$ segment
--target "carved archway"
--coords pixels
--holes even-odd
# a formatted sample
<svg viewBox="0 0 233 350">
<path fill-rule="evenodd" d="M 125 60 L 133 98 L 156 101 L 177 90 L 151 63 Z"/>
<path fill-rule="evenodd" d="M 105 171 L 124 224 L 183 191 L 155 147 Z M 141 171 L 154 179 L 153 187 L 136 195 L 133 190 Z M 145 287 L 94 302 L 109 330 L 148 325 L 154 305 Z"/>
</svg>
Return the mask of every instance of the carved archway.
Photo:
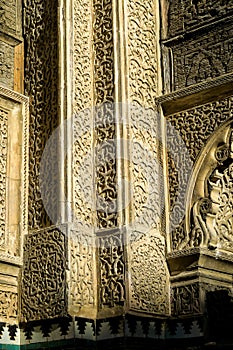
<svg viewBox="0 0 233 350">
<path fill-rule="evenodd" d="M 233 250 L 233 125 L 231 119 L 218 129 L 210 138 L 205 147 L 202 151 L 195 165 L 194 171 L 190 183 L 186 204 L 186 223 L 187 241 L 184 248 L 203 247 L 207 247 L 210 249 L 216 249 Z"/>
</svg>

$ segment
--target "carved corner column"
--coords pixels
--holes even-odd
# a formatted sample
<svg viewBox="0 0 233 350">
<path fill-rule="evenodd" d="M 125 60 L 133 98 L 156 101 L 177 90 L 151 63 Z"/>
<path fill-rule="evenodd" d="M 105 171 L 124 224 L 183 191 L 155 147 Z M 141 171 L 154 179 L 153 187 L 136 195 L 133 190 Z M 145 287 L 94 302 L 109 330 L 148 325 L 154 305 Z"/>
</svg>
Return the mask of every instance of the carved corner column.
<svg viewBox="0 0 233 350">
<path fill-rule="evenodd" d="M 118 223 L 117 164 L 117 128 L 115 98 L 115 91 L 116 81 L 114 60 L 113 15 L 113 1 L 78 1 L 74 0 L 72 25 L 73 31 L 73 72 L 72 76 L 73 86 L 73 111 L 72 120 L 73 136 L 72 170 L 71 175 L 72 180 L 71 193 L 72 210 L 69 241 L 70 266 L 69 277 L 69 313 L 74 316 L 94 320 L 123 314 L 123 308 L 125 295 L 124 286 L 124 258 L 123 235 Z"/>
<path fill-rule="evenodd" d="M 2 327 L 10 323 L 9 329 L 19 323 L 20 315 L 20 303 L 19 299 L 21 269 L 23 262 L 23 240 L 24 236 L 27 232 L 27 203 L 28 181 L 27 177 L 28 171 L 28 98 L 22 95 L 23 91 L 23 49 L 22 26 L 22 5 L 21 0 L 1 1 L 0 15 L 1 19 L 0 24 L 0 140 L 0 156 L 1 160 L 0 173 L 1 192 L 0 197 L 0 280 L 1 308 L 0 319 Z"/>
</svg>

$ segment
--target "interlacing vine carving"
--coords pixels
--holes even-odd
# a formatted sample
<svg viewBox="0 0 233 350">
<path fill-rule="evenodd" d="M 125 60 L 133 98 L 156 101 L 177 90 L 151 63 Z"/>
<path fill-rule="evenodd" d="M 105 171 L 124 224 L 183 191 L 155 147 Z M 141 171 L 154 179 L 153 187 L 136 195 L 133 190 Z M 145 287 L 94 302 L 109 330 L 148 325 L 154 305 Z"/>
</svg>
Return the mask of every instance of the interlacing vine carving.
<svg viewBox="0 0 233 350">
<path fill-rule="evenodd" d="M 94 19 L 93 25 L 94 29 L 93 37 L 94 43 L 94 105 L 98 107 L 95 116 L 95 145 L 96 149 L 95 160 L 97 203 L 97 226 L 100 228 L 111 228 L 117 226 L 117 219 L 116 200 L 117 196 L 116 183 L 116 150 L 114 141 L 115 135 L 115 116 L 113 104 L 114 100 L 114 66 L 113 53 L 114 49 L 113 44 L 113 25 L 112 0 L 93 0 Z"/>
<path fill-rule="evenodd" d="M 124 276 L 125 272 L 124 257 L 124 250 L 122 242 L 123 238 L 120 232 L 115 232 L 117 233 L 98 238 L 99 246 L 100 277 L 100 307 L 111 307 L 124 304 L 125 296 Z"/>
<path fill-rule="evenodd" d="M 164 240 L 149 233 L 153 229 L 161 234 L 160 178 L 160 162 L 158 152 L 159 144 L 158 139 L 157 110 L 154 102 L 158 89 L 157 84 L 158 80 L 157 69 L 157 45 L 156 4 L 153 0 L 143 1 L 129 0 L 127 4 L 128 18 L 128 41 L 129 75 L 128 79 L 129 89 L 128 93 L 130 102 L 129 116 L 130 128 L 132 169 L 131 173 L 132 193 L 132 224 L 134 228 L 131 235 L 129 258 L 130 282 L 131 293 L 130 298 L 130 307 L 134 309 L 147 312 L 166 313 L 168 309 L 168 273 L 166 269 L 165 244 Z"/>
<path fill-rule="evenodd" d="M 6 214 L 6 187 L 7 165 L 7 154 L 8 132 L 8 113 L 5 109 L 0 109 L 0 152 L 1 156 L 0 161 L 0 246 L 2 247 L 5 243 L 5 234 Z"/>
<path fill-rule="evenodd" d="M 58 126 L 58 95 L 57 91 L 58 81 L 58 44 L 57 23 L 58 15 L 57 11 L 58 5 L 57 0 L 39 0 L 35 2 L 34 0 L 24 0 L 24 28 L 25 50 L 25 94 L 30 97 L 29 148 L 29 199 L 28 203 L 29 219 L 29 227 L 33 229 L 48 226 L 51 222 L 44 208 L 40 192 L 39 179 L 40 163 L 44 148 L 46 143 L 53 131 Z M 50 189 L 49 205 L 53 207 L 53 213 L 58 212 L 57 203 L 58 205 L 57 194 L 59 193 L 56 187 L 58 181 L 56 177 L 59 172 L 57 167 L 58 163 L 56 151 L 58 147 L 54 145 L 53 159 L 47 159 L 47 168 L 48 178 L 46 179 L 47 185 Z"/>
<path fill-rule="evenodd" d="M 73 111 L 74 115 L 73 122 L 73 164 L 74 220 L 81 231 L 83 227 L 90 227 L 94 222 L 94 208 L 92 207 L 93 199 L 93 173 L 92 144 L 93 134 L 92 130 L 93 120 L 93 113 L 92 109 L 93 103 L 93 86 L 92 61 L 91 59 L 93 50 L 92 45 L 92 6 L 89 0 L 83 1 L 79 0 L 75 0 L 73 10 L 73 25 L 74 35 L 73 66 L 74 64 L 73 75 L 74 104 Z"/>
</svg>

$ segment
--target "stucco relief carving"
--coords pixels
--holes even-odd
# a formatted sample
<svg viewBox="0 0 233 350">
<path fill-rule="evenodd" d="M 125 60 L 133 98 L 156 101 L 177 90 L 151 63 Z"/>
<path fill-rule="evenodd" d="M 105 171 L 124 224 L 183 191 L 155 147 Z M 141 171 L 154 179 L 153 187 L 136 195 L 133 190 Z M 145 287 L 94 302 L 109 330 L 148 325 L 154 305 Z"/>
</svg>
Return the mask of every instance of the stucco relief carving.
<svg viewBox="0 0 233 350">
<path fill-rule="evenodd" d="M 165 241 L 163 237 L 161 237 L 160 233 L 154 230 L 145 233 L 137 231 L 132 231 L 130 239 L 131 239 L 129 257 L 130 275 L 129 273 L 130 291 L 131 295 L 130 300 L 130 308 L 136 310 L 161 314 L 169 314 L 169 308 L 168 300 L 169 296 L 169 275 L 164 254 L 165 250 Z"/>
<path fill-rule="evenodd" d="M 205 185 L 204 197 L 199 198 L 193 205 L 191 212 L 192 212 L 193 225 L 190 234 L 190 238 L 188 245 L 192 247 L 199 246 L 207 246 L 211 249 L 221 248 L 222 249 L 233 249 L 233 238 L 232 234 L 233 222 L 233 153 L 233 132 L 230 128 L 230 135 L 228 138 L 228 143 L 218 146 L 215 152 L 216 165 L 215 166 L 206 177 L 204 187 Z"/>
<path fill-rule="evenodd" d="M 233 0 L 212 0 L 208 1 L 204 0 L 199 0 L 195 1 L 191 0 L 170 0 L 169 15 L 169 35 L 173 36 L 179 33 L 187 30 L 207 23 L 211 21 L 216 20 L 225 16 L 232 14 L 233 10 Z"/>
<path fill-rule="evenodd" d="M 172 154 L 172 160 L 177 172 L 183 166 L 181 165 L 191 161 L 191 166 L 196 161 L 201 150 L 206 144 L 208 139 L 212 134 L 220 125 L 231 117 L 231 112 L 233 100 L 231 97 L 214 102 L 205 104 L 192 109 L 174 114 L 167 117 L 169 122 L 172 127 L 167 129 L 168 134 L 167 136 L 168 148 Z M 173 205 L 172 209 L 175 214 L 172 222 L 171 220 L 172 239 L 171 241 L 173 250 L 178 250 L 183 248 L 186 235 L 183 222 L 175 223 L 176 216 L 184 217 L 185 199 L 187 191 L 187 186 L 190 179 L 191 171 L 191 167 L 185 167 L 183 172 L 178 174 L 178 176 L 174 176 L 174 172 L 172 167 L 169 167 L 169 183 L 170 205 Z M 188 153 L 183 151 L 181 145 L 176 143 L 182 140 Z M 176 132 L 178 132 L 181 138 L 176 138 Z M 177 193 L 177 188 L 179 188 L 179 197 Z M 186 161 L 185 158 L 189 157 Z"/>
<path fill-rule="evenodd" d="M 100 267 L 100 275 L 99 279 L 100 287 L 100 308 L 111 307 L 123 305 L 125 300 L 125 272 L 124 255 L 123 238 L 119 231 L 112 234 L 103 236 L 98 238 L 98 247 Z"/>
<path fill-rule="evenodd" d="M 6 212 L 6 187 L 7 165 L 7 156 L 8 128 L 8 111 L 4 110 L 5 109 L 0 109 L 0 152 L 1 156 L 0 163 L 0 247 L 3 247 L 5 244 L 6 235 L 5 234 Z"/>
<path fill-rule="evenodd" d="M 199 283 L 195 283 L 191 284 L 187 284 L 180 286 L 176 286 L 172 287 L 171 292 L 171 311 L 173 316 L 180 315 L 197 314 L 201 312 L 200 297 L 200 290 Z"/>
<path fill-rule="evenodd" d="M 70 308 L 73 310 L 75 306 L 77 312 L 83 306 L 91 305 L 93 308 L 94 300 L 94 288 L 93 284 L 94 278 L 94 243 L 95 237 L 89 233 L 84 234 L 84 232 L 77 231 L 71 230 L 69 237 L 70 260 L 69 289 L 69 294 L 71 302 Z"/>
<path fill-rule="evenodd" d="M 99 1 L 101 0 L 94 0 L 93 4 L 94 18 L 93 28 L 94 64 L 94 105 L 98 107 L 94 116 L 95 120 L 94 126 L 95 128 L 95 162 L 97 205 L 96 211 L 97 227 L 102 228 L 112 228 L 117 226 L 117 212 L 116 208 L 112 207 L 116 201 L 117 196 L 116 183 L 116 149 L 113 140 L 115 137 L 115 125 L 114 96 L 114 59 L 113 54 L 114 50 L 113 41 L 113 17 L 112 2 L 109 0 Z"/>
<path fill-rule="evenodd" d="M 64 226 L 61 231 L 56 227 L 49 227 L 51 228 L 39 230 L 27 235 L 24 248 L 24 260 L 22 286 L 21 294 L 22 312 L 22 317 L 24 321 L 28 321 L 65 316 L 67 314 L 66 277 L 66 259 L 67 251 L 66 237 L 64 232 L 65 230 Z"/>
<path fill-rule="evenodd" d="M 24 0 L 24 25 L 25 47 L 25 94 L 30 97 L 30 109 L 29 138 L 30 147 L 29 150 L 29 199 L 28 203 L 29 219 L 29 228 L 36 229 L 52 224 L 44 208 L 41 196 L 39 180 L 40 163 L 44 148 L 47 141 L 58 124 L 58 94 L 57 90 L 58 84 L 58 43 L 57 26 L 58 16 L 57 11 L 58 5 L 57 0 L 39 0 L 35 2 L 34 0 Z M 47 166 L 48 174 L 54 174 L 47 177 L 47 185 L 51 188 L 49 202 L 52 207 L 54 214 L 58 212 L 57 190 L 58 178 L 57 180 L 58 171 L 57 167 L 58 163 L 56 151 L 59 148 L 54 144 L 53 160 L 47 159 Z"/>
<path fill-rule="evenodd" d="M 224 74 L 232 72 L 233 68 L 233 56 L 232 52 L 233 34 L 233 24 L 211 30 L 208 34 L 198 35 L 188 40 L 175 43 L 172 47 L 173 56 L 174 86 L 174 90 L 175 90 L 185 87 L 220 76 Z"/>
<path fill-rule="evenodd" d="M 73 147 L 73 200 L 74 220 L 80 230 L 84 227 L 90 227 L 94 222 L 94 208 L 91 206 L 94 200 L 92 197 L 94 193 L 93 184 L 93 170 L 92 147 L 93 133 L 92 129 L 93 121 L 93 114 L 91 109 L 93 105 L 93 95 L 92 91 L 93 79 L 91 58 L 93 53 L 92 42 L 92 37 L 93 33 L 92 26 L 92 8 L 89 0 L 85 1 L 75 0 L 73 11 L 73 28 L 74 32 L 73 37 L 74 42 L 73 45 L 73 63 L 74 67 L 73 74 L 74 84 L 73 82 L 74 97 L 73 114 L 74 112 L 73 125 L 73 136 L 74 140 Z"/>
<path fill-rule="evenodd" d="M 10 291 L 4 290 L 0 290 L 0 320 L 3 322 L 10 322 L 8 323 L 16 322 L 18 317 L 18 297 L 17 293 Z"/>
</svg>

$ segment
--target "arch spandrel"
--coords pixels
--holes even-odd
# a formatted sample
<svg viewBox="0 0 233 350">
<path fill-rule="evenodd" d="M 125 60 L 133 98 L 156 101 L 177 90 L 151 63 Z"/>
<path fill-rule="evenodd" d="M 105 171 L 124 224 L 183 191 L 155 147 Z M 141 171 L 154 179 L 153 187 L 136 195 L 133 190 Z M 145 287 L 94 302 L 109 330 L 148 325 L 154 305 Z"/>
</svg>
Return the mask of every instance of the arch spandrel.
<svg viewBox="0 0 233 350">
<path fill-rule="evenodd" d="M 185 230 L 187 234 L 187 241 L 183 246 L 183 248 L 207 247 L 212 250 L 215 249 L 233 250 L 233 237 L 232 233 L 233 221 L 233 170 L 232 135 L 233 131 L 232 118 L 214 132 L 201 152 L 195 164 L 193 174 L 189 182 L 186 204 L 186 213 Z"/>
</svg>

